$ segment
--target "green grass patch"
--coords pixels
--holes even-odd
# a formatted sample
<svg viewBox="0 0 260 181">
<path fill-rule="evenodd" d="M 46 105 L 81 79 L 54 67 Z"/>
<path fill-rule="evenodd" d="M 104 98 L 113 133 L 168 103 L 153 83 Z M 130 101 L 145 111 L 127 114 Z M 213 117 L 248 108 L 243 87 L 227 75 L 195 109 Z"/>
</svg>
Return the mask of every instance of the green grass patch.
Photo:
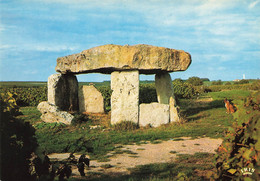
<svg viewBox="0 0 260 181">
<path fill-rule="evenodd" d="M 36 130 L 36 137 L 38 141 L 40 149 L 45 150 L 49 153 L 55 152 L 59 153 L 64 152 L 71 152 L 88 153 L 92 159 L 103 160 L 108 160 L 107 153 L 118 150 L 118 145 L 127 145 L 136 143 L 138 145 L 149 143 L 159 143 L 165 140 L 184 140 L 179 137 L 190 137 L 194 138 L 204 136 L 215 138 L 223 138 L 225 130 L 231 125 L 234 120 L 232 115 L 227 115 L 222 98 L 226 97 L 230 98 L 238 96 L 242 97 L 248 95 L 249 91 L 234 90 L 232 91 L 226 91 L 209 93 L 202 96 L 212 96 L 214 100 L 202 104 L 195 99 L 180 101 L 180 107 L 181 113 L 186 115 L 187 120 L 184 124 L 173 123 L 155 128 L 148 128 L 136 129 L 135 125 L 125 122 L 120 125 L 118 129 L 106 129 L 104 132 L 103 129 L 89 129 L 89 125 L 98 124 L 97 120 L 94 122 L 90 119 L 86 122 L 74 125 L 67 125 L 55 123 L 43 123 L 40 119 L 40 114 L 36 107 L 23 107 L 21 108 L 23 119 L 32 123 Z"/>
<path fill-rule="evenodd" d="M 251 92 L 247 90 L 227 90 L 229 91 L 213 92 L 207 93 L 215 100 L 224 100 L 224 98 L 235 100 L 239 99 L 243 99 L 249 96 L 250 96 Z"/>
<path fill-rule="evenodd" d="M 28 108 L 21 108 L 23 114 L 27 114 L 29 115 L 24 117 L 25 120 L 32 121 L 36 130 L 36 137 L 38 141 L 40 149 L 45 150 L 49 153 L 58 152 L 56 153 L 69 152 L 78 152 L 82 153 L 89 152 L 91 159 L 95 159 L 103 161 L 109 159 L 105 156 L 108 152 L 116 150 L 117 145 L 124 145 L 136 143 L 144 144 L 150 142 L 155 143 L 159 143 L 163 140 L 166 140 L 174 138 L 174 140 L 183 140 L 179 137 L 198 137 L 203 135 L 215 138 L 223 137 L 225 131 L 232 121 L 232 116 L 225 114 L 225 108 L 216 108 L 192 113 L 188 118 L 188 122 L 184 124 L 171 124 L 157 128 L 141 129 L 126 131 L 116 131 L 112 129 L 107 131 L 102 131 L 102 129 L 89 129 L 88 125 L 91 124 L 91 119 L 88 123 L 84 123 L 75 126 L 71 125 L 70 126 L 58 123 L 48 123 L 38 122 L 40 116 L 37 112 L 36 108 L 30 108 L 32 112 L 37 113 L 38 117 L 35 117 L 31 120 Z"/>
</svg>

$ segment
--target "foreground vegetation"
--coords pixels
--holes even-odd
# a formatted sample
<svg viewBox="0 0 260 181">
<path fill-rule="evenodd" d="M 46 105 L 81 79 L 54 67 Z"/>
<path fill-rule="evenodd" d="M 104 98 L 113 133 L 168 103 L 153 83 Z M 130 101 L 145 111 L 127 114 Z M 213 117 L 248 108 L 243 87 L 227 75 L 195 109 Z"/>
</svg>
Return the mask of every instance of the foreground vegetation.
<svg viewBox="0 0 260 181">
<path fill-rule="evenodd" d="M 215 138 L 224 138 L 224 132 L 232 123 L 233 119 L 231 115 L 227 115 L 222 100 L 214 100 L 210 102 L 201 102 L 196 99 L 191 100 L 180 100 L 180 103 L 182 114 L 186 116 L 183 120 L 183 123 L 173 123 L 157 128 L 150 128 L 148 127 L 144 128 L 127 130 L 131 125 L 123 129 L 123 125 L 119 126 L 119 128 L 109 126 L 109 120 L 99 121 L 101 120 L 92 120 L 86 116 L 83 121 L 79 124 L 69 126 L 59 123 L 45 123 L 40 121 L 39 114 L 35 107 L 26 107 L 20 108 L 23 114 L 20 118 L 31 123 L 36 130 L 36 136 L 40 147 L 49 153 L 56 152 L 60 153 L 65 152 L 89 152 L 92 159 L 97 159 L 104 160 L 105 155 L 110 151 L 114 150 L 117 144 L 126 144 L 137 143 L 145 141 L 166 140 L 168 139 L 186 136 L 193 137 L 205 136 Z M 94 125 L 101 125 L 96 129 L 91 129 L 89 128 Z M 207 94 L 202 99 L 207 99 Z M 230 95 L 237 94 L 236 90 L 234 93 Z"/>
<path fill-rule="evenodd" d="M 5 113 L 0 115 L 12 115 L 0 118 L 8 122 L 1 123 L 1 139 L 4 132 L 4 125 L 11 127 L 18 121 L 21 126 L 14 126 L 19 129 L 8 129 L 11 134 L 4 134 L 6 140 L 11 140 L 12 146 L 6 147 L 14 152 L 15 154 L 22 150 L 24 157 L 21 161 L 20 167 L 26 169 L 22 164 L 29 157 L 29 153 L 36 148 L 38 142 L 38 152 L 45 150 L 48 153 L 76 152 L 89 154 L 91 158 L 104 162 L 109 160 L 107 153 L 117 149 L 119 144 L 143 144 L 148 142 L 155 143 L 173 138 L 177 139 L 181 137 L 202 137 L 221 138 L 226 140 L 221 153 L 220 151 L 215 163 L 211 154 L 197 154 L 194 156 L 184 155 L 180 155 L 177 161 L 172 163 L 144 165 L 130 170 L 130 175 L 126 175 L 115 177 L 98 173 L 90 173 L 87 179 L 94 180 L 140 180 L 140 176 L 145 180 L 163 180 L 167 179 L 171 180 L 204 180 L 213 177 L 221 179 L 223 174 L 231 177 L 241 176 L 239 169 L 247 166 L 258 168 L 256 164 L 255 155 L 259 155 L 259 145 L 253 145 L 257 143 L 258 136 L 253 138 L 256 141 L 252 141 L 250 133 L 254 132 L 258 126 L 259 114 L 259 110 L 248 107 L 244 107 L 246 98 L 253 95 L 255 104 L 258 104 L 255 98 L 260 96 L 254 92 L 254 86 L 257 87 L 258 83 L 246 84 L 247 88 L 243 84 L 239 85 L 239 89 L 227 88 L 228 85 L 212 85 L 221 87 L 221 91 L 214 92 L 211 86 L 207 87 L 203 86 L 192 86 L 181 81 L 177 80 L 179 92 L 188 93 L 192 93 L 190 97 L 183 94 L 177 95 L 182 117 L 182 121 L 177 123 L 173 123 L 156 128 L 144 127 L 146 128 L 139 128 L 135 125 L 127 123 L 122 123 L 121 125 L 111 126 L 108 119 L 101 116 L 95 118 L 90 115 L 77 115 L 73 125 L 68 126 L 60 123 L 45 123 L 40 120 L 40 114 L 35 106 L 38 99 L 33 102 L 30 107 L 20 107 L 21 115 L 17 115 L 17 105 L 11 103 L 21 95 L 14 92 L 9 98 L 5 97 L 9 101 L 9 105 L 3 104 L 6 100 L 1 97 L 1 111 Z M 150 92 L 144 95 L 140 102 L 151 102 L 156 99 L 155 94 L 154 85 L 149 83 L 141 85 L 143 90 Z M 224 97 L 232 100 L 239 110 L 234 115 L 226 114 L 226 112 L 223 101 Z M 100 86 L 100 89 L 103 94 L 107 94 L 107 102 L 111 93 L 109 88 Z M 33 87 L 26 87 L 24 92 L 38 95 L 38 91 L 33 91 Z M 21 136 L 21 129 L 22 129 L 31 133 Z M 246 146 L 238 147 L 237 141 Z M 35 87 L 35 89 L 43 90 L 44 87 Z M 7 88 L 10 90 L 18 90 L 18 88 Z M 80 180 L 80 178 L 73 178 L 70 180 Z M 95 129 L 91 128 L 96 125 L 100 125 Z M 30 123 L 25 125 L 23 129 L 24 122 Z M 41 95 L 47 95 L 43 91 Z M 3 144 L 9 145 L 8 141 Z M 25 146 L 30 143 L 31 147 Z M 237 126 L 232 124 L 237 122 Z M 244 139 L 244 135 L 249 136 Z M 9 123 L 8 120 L 14 120 Z M 254 119 L 250 119 L 253 115 Z M 217 169 L 214 167 L 218 165 Z"/>
</svg>

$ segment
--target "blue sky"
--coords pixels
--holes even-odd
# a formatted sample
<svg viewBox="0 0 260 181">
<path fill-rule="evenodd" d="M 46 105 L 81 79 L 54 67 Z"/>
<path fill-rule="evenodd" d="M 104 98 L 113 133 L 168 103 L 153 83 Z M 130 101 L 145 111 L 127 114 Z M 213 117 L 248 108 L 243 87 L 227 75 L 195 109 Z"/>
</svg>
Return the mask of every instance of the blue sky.
<svg viewBox="0 0 260 181">
<path fill-rule="evenodd" d="M 141 44 L 146 44 L 184 50 L 190 53 L 192 57 L 192 63 L 186 71 L 171 73 L 172 79 L 179 78 L 186 79 L 192 76 L 196 76 L 213 80 L 225 80 L 242 79 L 243 74 L 248 78 L 260 78 L 260 0 L 146 0 L 142 1 L 136 0 L 105 0 L 101 1 L 91 0 L 0 0 L 0 81 L 47 81 L 48 76 L 55 73 L 56 58 L 80 52 L 93 47 L 108 44 L 130 45 Z M 101 81 L 110 79 L 110 75 L 94 74 L 78 76 L 79 81 Z M 154 76 L 141 76 L 141 79 L 154 79 Z"/>
</svg>

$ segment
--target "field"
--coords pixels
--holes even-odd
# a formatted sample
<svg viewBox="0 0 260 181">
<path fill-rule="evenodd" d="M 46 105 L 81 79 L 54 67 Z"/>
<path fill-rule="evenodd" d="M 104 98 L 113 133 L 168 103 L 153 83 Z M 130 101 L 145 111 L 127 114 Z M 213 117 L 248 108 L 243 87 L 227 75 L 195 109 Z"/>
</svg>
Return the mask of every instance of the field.
<svg viewBox="0 0 260 181">
<path fill-rule="evenodd" d="M 117 155 L 126 153 L 120 149 L 126 145 L 155 144 L 161 143 L 168 140 L 181 140 L 187 137 L 190 139 L 203 138 L 225 139 L 226 133 L 233 123 L 237 121 L 232 114 L 227 114 L 223 101 L 224 97 L 232 100 L 237 107 L 241 106 L 246 98 L 257 91 L 250 89 L 252 83 L 246 85 L 248 88 L 243 85 L 238 89 L 227 88 L 226 85 L 219 86 L 220 91 L 200 92 L 195 94 L 190 98 L 178 97 L 178 104 L 182 118 L 180 123 L 172 123 L 155 128 L 145 127 L 143 129 L 127 123 L 115 126 L 110 125 L 109 115 L 77 115 L 78 120 L 74 124 L 69 126 L 59 123 L 45 123 L 41 121 L 39 112 L 36 108 L 37 103 L 47 98 L 40 96 L 36 100 L 34 96 L 22 99 L 17 95 L 20 100 L 21 107 L 20 108 L 21 115 L 16 116 L 17 119 L 22 120 L 31 124 L 35 132 L 34 136 L 38 142 L 37 152 L 45 151 L 50 154 L 53 153 L 69 153 L 73 152 L 78 154 L 85 153 L 89 156 L 91 160 L 104 163 L 99 172 L 87 171 L 87 177 L 72 176 L 69 180 L 165 180 L 208 180 L 212 177 L 212 173 L 216 173 L 214 154 L 210 153 L 197 153 L 194 155 L 173 153 L 176 157 L 176 161 L 165 163 L 156 163 L 134 167 L 128 170 L 128 174 L 113 174 L 109 172 L 110 166 L 115 167 L 105 163 L 112 159 L 111 152 Z M 35 95 L 40 89 L 42 94 L 46 93 L 46 83 L 41 82 L 35 83 L 29 82 L 9 83 L 1 83 L 2 92 L 8 90 L 12 92 L 22 89 Z M 145 91 L 151 91 L 150 95 L 154 94 L 152 82 L 144 82 L 140 84 Z M 94 84 L 105 92 L 108 90 L 109 82 Z M 154 101 L 154 96 L 147 98 L 145 97 L 143 102 Z M 135 156 L 135 153 L 127 152 L 128 156 Z M 80 85 L 87 85 L 90 83 L 80 83 Z M 99 125 L 95 130 L 91 127 Z M 109 102 L 106 106 L 109 108 Z M 213 86 L 213 90 L 217 89 Z M 107 101 L 111 100 L 107 97 Z M 209 85 L 208 89 L 212 88 Z"/>
</svg>

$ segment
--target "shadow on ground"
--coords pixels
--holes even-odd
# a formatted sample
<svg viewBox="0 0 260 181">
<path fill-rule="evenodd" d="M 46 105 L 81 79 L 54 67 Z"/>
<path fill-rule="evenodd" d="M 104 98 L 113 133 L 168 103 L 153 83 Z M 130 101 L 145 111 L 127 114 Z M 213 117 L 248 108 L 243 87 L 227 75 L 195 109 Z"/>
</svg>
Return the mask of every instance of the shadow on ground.
<svg viewBox="0 0 260 181">
<path fill-rule="evenodd" d="M 219 108 L 223 108 L 224 106 L 224 104 L 222 100 L 214 100 L 214 101 L 206 103 L 207 104 L 196 104 L 188 107 L 188 108 L 183 105 L 180 106 L 182 110 L 185 110 L 181 113 L 187 117 L 192 116 L 196 114 L 197 114 L 202 111 L 206 111 L 212 109 Z"/>
</svg>

